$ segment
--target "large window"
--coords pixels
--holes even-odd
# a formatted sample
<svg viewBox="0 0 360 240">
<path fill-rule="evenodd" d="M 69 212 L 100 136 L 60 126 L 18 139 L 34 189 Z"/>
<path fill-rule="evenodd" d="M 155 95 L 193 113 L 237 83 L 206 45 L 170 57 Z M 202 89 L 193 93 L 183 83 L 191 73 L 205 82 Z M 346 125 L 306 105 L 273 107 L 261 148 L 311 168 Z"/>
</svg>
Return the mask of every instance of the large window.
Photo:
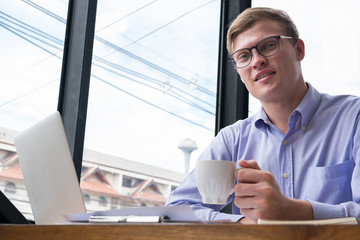
<svg viewBox="0 0 360 240">
<path fill-rule="evenodd" d="M 171 190 L 183 180 L 187 172 L 193 169 L 196 158 L 210 142 L 215 132 L 215 122 L 220 13 L 220 1 L 198 0 L 177 1 L 155 0 L 122 1 L 98 0 L 93 56 L 85 138 L 85 148 L 83 166 L 88 165 L 87 161 L 98 165 L 102 178 L 82 178 L 82 186 L 90 186 L 90 181 L 96 181 L 102 194 L 114 200 L 109 208 L 118 208 L 132 206 L 160 206 L 164 204 Z M 89 202 L 86 207 L 93 210 L 95 202 Z"/>
<path fill-rule="evenodd" d="M 28 219 L 32 219 L 31 211 L 13 142 L 14 136 L 56 110 L 57 106 L 60 80 L 68 4 L 66 0 L 47 1 L 41 0 L 26 1 L 14 0 L 0 0 L 0 33 L 1 39 L 0 50 L 1 54 L 0 61 L 1 70 L 0 75 L 0 165 L 0 189 Z"/>
<path fill-rule="evenodd" d="M 56 110 L 58 97 L 62 60 L 62 52 L 64 43 L 67 9 L 67 1 L 22 1 L 18 0 L 12 1 L 0 0 L 0 33 L 1 39 L 0 50 L 1 54 L 0 63 L 1 68 L 0 95 L 0 126 L 18 131 L 22 130 Z"/>
<path fill-rule="evenodd" d="M 178 147 L 182 141 L 189 138 L 199 150 L 193 152 L 191 159 L 195 159 L 210 142 L 214 135 L 219 28 L 220 12 L 220 1 L 199 0 L 177 1 L 150 1 L 146 0 L 130 1 L 125 0 L 119 1 L 99 0 L 96 23 L 93 59 L 85 141 L 85 148 L 117 156 L 133 161 L 139 162 L 183 173 L 184 169 L 184 153 Z M 194 164 L 194 160 L 190 162 L 190 171 Z"/>
<path fill-rule="evenodd" d="M 213 138 L 215 131 L 215 123 L 220 15 L 220 0 L 191 0 L 183 1 L 149 0 L 120 1 L 98 0 L 94 45 L 85 138 L 85 149 L 82 163 L 81 186 L 88 211 L 135 206 L 160 206 L 164 204 L 168 195 L 185 177 L 187 160 L 192 171 L 196 159 Z M 45 1 L 12 1 L 0 0 L 1 67 L 0 96 L 0 190 L 12 194 L 9 199 L 21 202 L 18 207 L 28 218 L 31 213 L 21 175 L 13 141 L 15 135 L 56 110 L 58 98 L 68 2 L 63 0 Z M 358 1 L 348 1 L 346 5 L 340 5 L 334 1 L 273 1 L 253 0 L 253 6 L 268 6 L 283 9 L 292 16 L 299 29 L 301 38 L 305 41 L 306 55 L 302 64 L 305 79 L 322 92 L 360 95 L 360 87 L 356 82 L 359 70 L 359 32 L 356 25 L 357 20 Z M 250 114 L 259 110 L 260 104 L 251 97 Z M 12 189 L 8 182 L 16 183 L 16 194 Z M 342 12 L 346 18 L 339 16 Z"/>
<path fill-rule="evenodd" d="M 196 158 L 209 143 L 215 132 L 215 119 L 220 13 L 220 0 L 175 1 L 155 0 L 119 1 L 99 0 L 98 5 L 86 130 L 85 147 L 81 177 L 81 185 L 88 211 L 99 211 L 99 196 L 112 202 L 103 208 L 119 208 L 129 206 L 160 206 L 164 204 L 168 195 L 185 176 L 185 170 L 192 170 Z M 50 1 L 33 0 L 19 1 L 0 0 L 1 16 L 1 53 L 2 79 L 0 83 L 0 111 L 1 143 L 0 190 L 5 191 L 6 182 L 17 180 L 17 189 L 21 189 L 21 195 L 8 196 L 27 217 L 32 218 L 23 180 L 13 143 L 13 136 L 57 110 L 68 2 L 64 0 Z M 130 187 L 126 187 L 128 179 L 132 179 Z M 190 164 L 189 169 L 185 169 L 186 161 Z M 16 201 L 22 202 L 20 207 Z"/>
</svg>

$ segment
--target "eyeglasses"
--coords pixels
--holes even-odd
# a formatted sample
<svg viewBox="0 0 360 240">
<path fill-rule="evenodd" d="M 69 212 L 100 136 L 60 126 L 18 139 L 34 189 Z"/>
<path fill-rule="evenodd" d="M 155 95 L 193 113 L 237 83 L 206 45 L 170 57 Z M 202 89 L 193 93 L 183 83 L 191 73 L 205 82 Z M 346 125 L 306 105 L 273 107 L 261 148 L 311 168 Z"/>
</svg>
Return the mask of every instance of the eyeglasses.
<svg viewBox="0 0 360 240">
<path fill-rule="evenodd" d="M 293 39 L 292 37 L 284 36 L 273 36 L 266 38 L 257 43 L 256 45 L 250 48 L 246 48 L 240 49 L 236 51 L 229 56 L 229 59 L 233 64 L 235 68 L 243 68 L 249 65 L 252 59 L 252 49 L 256 49 L 259 54 L 264 57 L 270 57 L 278 53 L 280 49 L 280 39 Z"/>
</svg>

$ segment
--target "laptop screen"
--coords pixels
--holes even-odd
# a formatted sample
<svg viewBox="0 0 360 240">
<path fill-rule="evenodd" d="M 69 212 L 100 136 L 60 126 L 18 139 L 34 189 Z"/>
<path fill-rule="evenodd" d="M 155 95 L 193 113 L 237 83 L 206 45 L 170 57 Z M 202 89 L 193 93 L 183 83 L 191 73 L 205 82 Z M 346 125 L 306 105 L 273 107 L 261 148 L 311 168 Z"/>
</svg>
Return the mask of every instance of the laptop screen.
<svg viewBox="0 0 360 240">
<path fill-rule="evenodd" d="M 78 213 L 82 213 L 86 212 L 79 184 L 70 151 L 64 129 L 61 117 L 59 112 L 56 112 L 32 126 L 15 137 L 15 144 L 24 178 L 34 218 L 36 224 L 53 224 L 65 222 L 64 214 Z"/>
</svg>

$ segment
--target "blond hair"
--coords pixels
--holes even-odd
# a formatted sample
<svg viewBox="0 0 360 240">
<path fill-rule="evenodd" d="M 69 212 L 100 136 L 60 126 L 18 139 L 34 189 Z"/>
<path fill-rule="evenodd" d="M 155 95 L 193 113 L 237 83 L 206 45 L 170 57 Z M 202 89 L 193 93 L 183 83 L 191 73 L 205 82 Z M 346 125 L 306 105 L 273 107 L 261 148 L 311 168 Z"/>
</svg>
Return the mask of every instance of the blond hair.
<svg viewBox="0 0 360 240">
<path fill-rule="evenodd" d="M 231 24 L 228 30 L 227 35 L 227 49 L 229 54 L 233 53 L 233 43 L 236 37 L 241 33 L 253 26 L 257 22 L 264 19 L 276 21 L 282 24 L 285 34 L 293 38 L 293 41 L 295 44 L 299 37 L 299 34 L 296 26 L 290 17 L 287 13 L 281 10 L 269 8 L 261 7 L 257 7 L 255 8 L 249 8 L 244 11 L 240 14 L 237 17 Z"/>
</svg>

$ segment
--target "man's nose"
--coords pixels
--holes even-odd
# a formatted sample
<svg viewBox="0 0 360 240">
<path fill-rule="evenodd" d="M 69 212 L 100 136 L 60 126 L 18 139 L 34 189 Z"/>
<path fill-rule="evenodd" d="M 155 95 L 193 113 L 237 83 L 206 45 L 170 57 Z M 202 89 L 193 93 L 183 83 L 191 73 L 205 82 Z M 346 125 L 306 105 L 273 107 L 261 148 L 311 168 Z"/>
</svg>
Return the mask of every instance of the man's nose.
<svg viewBox="0 0 360 240">
<path fill-rule="evenodd" d="M 255 67 L 266 64 L 267 62 L 267 58 L 261 55 L 256 49 L 252 49 L 252 60 L 251 65 Z"/>
</svg>

